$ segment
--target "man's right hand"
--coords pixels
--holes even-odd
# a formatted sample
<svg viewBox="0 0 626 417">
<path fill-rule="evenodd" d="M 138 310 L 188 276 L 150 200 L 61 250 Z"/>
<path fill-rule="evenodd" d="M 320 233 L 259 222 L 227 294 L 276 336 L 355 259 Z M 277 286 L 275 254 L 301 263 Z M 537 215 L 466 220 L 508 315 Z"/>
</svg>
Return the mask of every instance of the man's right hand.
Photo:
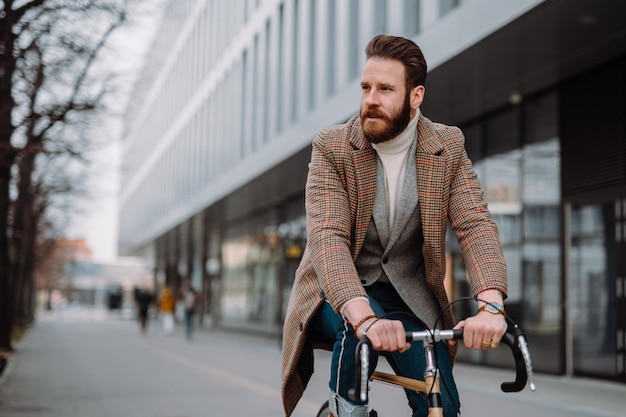
<svg viewBox="0 0 626 417">
<path fill-rule="evenodd" d="M 373 349 L 381 351 L 390 351 L 388 352 L 398 351 L 403 352 L 409 349 L 411 345 L 406 342 L 406 333 L 402 322 L 398 320 L 380 319 L 369 326 L 369 328 L 364 329 L 372 345 Z"/>
<path fill-rule="evenodd" d="M 398 320 L 380 319 L 377 320 L 371 319 L 362 324 L 356 330 L 358 338 L 367 330 L 367 336 L 371 342 L 373 349 L 383 351 L 397 351 L 404 352 L 410 348 L 410 344 L 406 342 L 406 334 L 402 322 Z M 350 323 L 354 324 L 359 323 L 363 318 L 375 315 L 368 301 L 364 299 L 354 299 L 345 304 L 342 312 L 344 316 Z"/>
</svg>

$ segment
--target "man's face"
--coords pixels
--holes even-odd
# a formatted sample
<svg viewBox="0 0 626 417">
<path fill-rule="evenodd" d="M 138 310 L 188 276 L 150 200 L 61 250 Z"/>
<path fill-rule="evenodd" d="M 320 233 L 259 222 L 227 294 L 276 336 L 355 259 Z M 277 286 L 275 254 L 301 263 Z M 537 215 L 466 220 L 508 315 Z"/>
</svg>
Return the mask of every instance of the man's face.
<svg viewBox="0 0 626 417">
<path fill-rule="evenodd" d="M 373 143 L 381 143 L 392 139 L 405 129 L 415 112 L 411 105 L 411 91 L 406 91 L 405 76 L 405 67 L 400 61 L 380 58 L 371 58 L 366 63 L 363 70 L 361 85 L 362 91 L 360 110 L 361 123 L 363 132 L 366 139 Z"/>
</svg>

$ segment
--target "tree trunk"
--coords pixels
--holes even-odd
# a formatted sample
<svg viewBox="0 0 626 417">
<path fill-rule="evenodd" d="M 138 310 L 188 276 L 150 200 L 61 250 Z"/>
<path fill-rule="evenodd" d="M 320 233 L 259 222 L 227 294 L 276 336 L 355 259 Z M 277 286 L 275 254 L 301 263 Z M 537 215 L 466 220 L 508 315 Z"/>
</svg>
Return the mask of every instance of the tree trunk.
<svg viewBox="0 0 626 417">
<path fill-rule="evenodd" d="M 32 187 L 32 176 L 35 166 L 36 153 L 33 149 L 39 148 L 30 146 L 26 149 L 32 149 L 22 153 L 19 162 L 18 196 L 15 202 L 14 208 L 12 245 L 15 254 L 13 266 L 13 277 L 15 301 L 13 308 L 15 324 L 22 325 L 28 322 L 30 314 L 28 310 L 27 287 L 32 280 L 34 256 L 32 245 L 37 228 L 35 226 L 34 199 Z"/>
<path fill-rule="evenodd" d="M 9 187 L 10 167 L 6 167 L 8 158 L 2 153 L 0 158 L 0 352 L 5 351 L 12 351 L 11 335 L 13 327 L 13 289 L 11 273 L 11 266 L 9 254 L 9 243 L 7 234 L 8 226 L 8 214 L 10 202 L 9 197 Z"/>
<path fill-rule="evenodd" d="M 15 160 L 16 151 L 11 142 L 14 129 L 12 122 L 12 111 L 15 106 L 15 102 L 12 93 L 12 80 L 16 64 L 13 53 L 16 37 L 12 30 L 13 22 L 10 16 L 10 10 L 4 10 L 5 15 L 0 21 L 0 43 L 3 47 L 3 52 L 0 56 L 0 68 L 2 72 L 0 79 L 0 351 L 13 351 L 11 340 L 13 317 L 13 285 L 11 271 L 11 264 L 8 233 L 9 225 L 11 167 Z"/>
</svg>

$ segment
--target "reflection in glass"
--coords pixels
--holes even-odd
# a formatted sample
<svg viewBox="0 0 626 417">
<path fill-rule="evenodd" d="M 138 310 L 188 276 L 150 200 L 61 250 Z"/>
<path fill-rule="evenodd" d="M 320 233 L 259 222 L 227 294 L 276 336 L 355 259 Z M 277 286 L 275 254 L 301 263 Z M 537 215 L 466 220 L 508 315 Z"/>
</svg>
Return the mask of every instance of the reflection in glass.
<svg viewBox="0 0 626 417">
<path fill-rule="evenodd" d="M 570 312 L 573 324 L 574 352 L 574 370 L 576 374 L 612 376 L 616 376 L 616 339 L 614 330 L 616 314 L 615 305 L 612 301 L 615 287 L 609 283 L 616 272 L 614 264 L 617 257 L 609 255 L 615 248 L 615 228 L 613 227 L 615 215 L 614 204 L 609 203 L 604 205 L 593 205 L 580 207 L 573 210 L 571 223 L 572 237 L 570 264 Z"/>
<path fill-rule="evenodd" d="M 535 369 L 542 372 L 561 373 L 561 312 L 560 308 L 561 280 L 561 250 L 560 145 L 557 137 L 541 142 L 530 144 L 513 151 L 486 157 L 474 165 L 484 190 L 489 208 L 498 227 L 500 240 L 507 265 L 509 297 L 506 301 L 507 312 L 526 332 L 533 351 Z M 449 236 L 448 241 L 452 259 L 455 296 L 466 296 L 471 295 L 457 246 L 452 243 L 453 236 Z M 461 351 L 459 357 L 472 362 L 506 366 L 506 357 L 497 353 L 487 355 Z M 464 316 L 472 312 L 457 307 L 456 311 Z"/>
<path fill-rule="evenodd" d="M 274 313 L 277 303 L 277 287 L 276 282 L 278 258 L 278 239 L 272 228 L 258 230 L 249 226 L 248 229 L 241 227 L 229 229 L 222 247 L 223 255 L 223 277 L 221 301 L 221 318 L 226 326 L 246 327 L 253 325 L 259 330 L 271 330 L 273 325 Z"/>
</svg>

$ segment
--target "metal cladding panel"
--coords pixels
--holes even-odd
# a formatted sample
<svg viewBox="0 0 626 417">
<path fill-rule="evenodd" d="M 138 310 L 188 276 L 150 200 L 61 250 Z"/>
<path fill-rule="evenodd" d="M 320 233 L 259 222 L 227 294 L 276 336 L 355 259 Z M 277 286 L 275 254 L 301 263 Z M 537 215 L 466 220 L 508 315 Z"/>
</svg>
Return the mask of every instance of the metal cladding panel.
<svg viewBox="0 0 626 417">
<path fill-rule="evenodd" d="M 572 80 L 563 86 L 560 93 L 560 105 L 562 168 L 562 193 L 565 198 L 606 189 L 626 187 L 626 57 L 601 69 Z"/>
</svg>

